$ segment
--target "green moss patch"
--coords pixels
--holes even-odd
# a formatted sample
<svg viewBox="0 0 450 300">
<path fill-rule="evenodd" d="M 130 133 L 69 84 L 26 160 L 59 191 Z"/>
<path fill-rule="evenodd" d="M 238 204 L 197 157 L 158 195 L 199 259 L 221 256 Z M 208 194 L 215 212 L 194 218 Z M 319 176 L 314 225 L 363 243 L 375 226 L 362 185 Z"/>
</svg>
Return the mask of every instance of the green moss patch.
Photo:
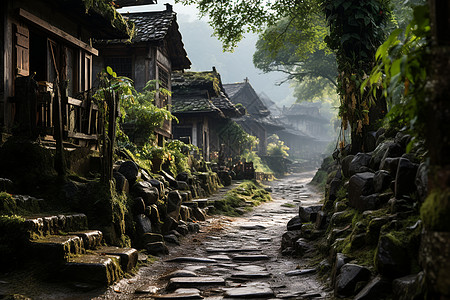
<svg viewBox="0 0 450 300">
<path fill-rule="evenodd" d="M 247 211 L 251 209 L 251 207 L 256 206 L 264 202 L 271 201 L 271 197 L 269 193 L 264 190 L 263 186 L 259 183 L 255 181 L 246 181 L 237 187 L 226 193 L 223 199 L 215 202 L 216 213 L 225 215 L 230 216 L 239 216 L 243 211 Z"/>
<path fill-rule="evenodd" d="M 433 189 L 429 194 L 421 208 L 420 214 L 425 226 L 428 230 L 437 231 L 450 231 L 450 223 L 448 220 L 450 213 L 450 189 L 441 190 L 439 189 Z"/>
</svg>

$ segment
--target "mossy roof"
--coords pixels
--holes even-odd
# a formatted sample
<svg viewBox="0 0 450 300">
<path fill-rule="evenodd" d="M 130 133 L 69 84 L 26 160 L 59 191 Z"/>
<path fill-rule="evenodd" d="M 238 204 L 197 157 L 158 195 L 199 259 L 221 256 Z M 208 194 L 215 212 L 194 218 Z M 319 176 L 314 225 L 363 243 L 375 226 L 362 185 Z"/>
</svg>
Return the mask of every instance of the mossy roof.
<svg viewBox="0 0 450 300">
<path fill-rule="evenodd" d="M 247 79 L 246 81 L 237 83 L 225 84 L 223 86 L 228 96 L 232 103 L 236 104 L 240 103 L 246 108 L 249 114 L 258 117 L 262 117 L 269 116 L 270 112 L 261 100 Z"/>
<path fill-rule="evenodd" d="M 177 94 L 175 91 L 172 95 L 172 113 L 176 115 L 185 114 L 191 114 L 195 113 L 206 114 L 212 114 L 219 117 L 223 117 L 221 110 L 214 105 L 209 98 L 208 91 L 193 93 L 187 93 Z"/>
<path fill-rule="evenodd" d="M 213 71 L 197 72 L 172 72 L 172 89 L 174 94 L 173 98 L 177 98 L 177 95 L 191 95 L 200 93 L 207 94 L 210 103 L 214 105 L 214 107 L 218 109 L 227 117 L 232 118 L 241 116 L 241 113 L 229 99 L 226 94 L 221 83 L 220 76 L 214 69 Z"/>
</svg>

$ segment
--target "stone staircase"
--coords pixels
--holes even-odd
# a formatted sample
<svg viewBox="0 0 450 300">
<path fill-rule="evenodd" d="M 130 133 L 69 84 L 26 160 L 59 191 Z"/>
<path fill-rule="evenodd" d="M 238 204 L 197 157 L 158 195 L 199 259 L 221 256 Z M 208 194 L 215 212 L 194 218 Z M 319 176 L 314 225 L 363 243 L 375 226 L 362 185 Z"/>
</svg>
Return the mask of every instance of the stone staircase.
<svg viewBox="0 0 450 300">
<path fill-rule="evenodd" d="M 102 286 L 107 286 L 122 278 L 125 273 L 130 271 L 136 266 L 138 258 L 138 251 L 132 248 L 123 248 L 104 246 L 102 232 L 98 230 L 89 230 L 86 214 L 59 214 L 57 215 L 43 215 L 28 217 L 21 221 L 14 224 L 15 228 L 10 228 L 11 232 L 15 232 L 18 239 L 22 239 L 20 251 L 31 260 L 45 264 L 49 271 L 61 276 L 70 281 L 85 283 Z"/>
</svg>

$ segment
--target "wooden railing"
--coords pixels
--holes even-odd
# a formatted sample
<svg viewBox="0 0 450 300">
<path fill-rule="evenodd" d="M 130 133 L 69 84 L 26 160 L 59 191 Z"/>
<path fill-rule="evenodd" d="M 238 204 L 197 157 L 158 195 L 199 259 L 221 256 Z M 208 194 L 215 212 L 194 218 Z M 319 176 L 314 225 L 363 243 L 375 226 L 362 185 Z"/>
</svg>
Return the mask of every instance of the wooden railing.
<svg viewBox="0 0 450 300">
<path fill-rule="evenodd" d="M 102 126 L 99 117 L 98 107 L 93 101 L 89 92 L 79 93 L 76 98 L 67 96 L 67 92 L 63 91 L 61 99 L 62 107 L 62 121 L 64 140 L 73 139 L 76 141 L 98 141 L 98 135 L 102 132 Z M 40 135 L 50 137 L 54 137 L 54 114 L 53 110 L 55 98 L 55 94 L 53 90 L 53 84 L 48 82 L 39 82 L 39 87 L 37 103 L 37 130 Z"/>
</svg>

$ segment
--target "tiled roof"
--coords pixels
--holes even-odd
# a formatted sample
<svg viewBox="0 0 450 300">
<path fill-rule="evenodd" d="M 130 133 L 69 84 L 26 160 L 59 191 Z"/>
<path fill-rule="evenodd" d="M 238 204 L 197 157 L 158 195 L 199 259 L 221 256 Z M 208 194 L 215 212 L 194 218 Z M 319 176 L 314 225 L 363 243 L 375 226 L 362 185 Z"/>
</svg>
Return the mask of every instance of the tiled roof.
<svg viewBox="0 0 450 300">
<path fill-rule="evenodd" d="M 135 29 L 136 33 L 134 38 L 131 40 L 134 42 L 145 42 L 162 40 L 169 33 L 169 29 L 173 22 L 176 22 L 176 13 L 172 11 L 164 10 L 166 11 L 149 12 L 141 13 L 136 13 L 124 14 L 125 17 L 127 17 L 135 23 Z"/>
<path fill-rule="evenodd" d="M 172 89 L 175 96 L 177 95 L 193 94 L 197 94 L 201 91 L 203 91 L 209 95 L 210 102 L 217 108 L 222 111 L 225 116 L 231 118 L 237 117 L 241 115 L 236 107 L 229 99 L 225 93 L 220 80 L 220 76 L 214 69 L 213 71 L 197 72 L 172 72 Z"/>
<path fill-rule="evenodd" d="M 223 92 L 221 91 L 219 95 L 220 96 L 214 97 L 211 99 L 214 105 L 220 109 L 225 115 L 226 116 L 230 118 L 234 118 L 239 116 L 241 115 L 239 111 L 235 106 Z"/>
<path fill-rule="evenodd" d="M 238 83 L 224 84 L 224 89 L 225 87 L 226 92 L 230 98 L 234 97 L 236 94 L 238 92 L 244 87 L 245 83 L 246 82 L 242 82 Z"/>
<path fill-rule="evenodd" d="M 240 103 L 244 106 L 249 114 L 257 117 L 261 117 L 268 116 L 270 112 L 264 104 L 259 98 L 253 88 L 248 81 L 239 83 L 225 84 L 223 86 L 232 103 L 236 104 Z"/>
<path fill-rule="evenodd" d="M 172 111 L 175 115 L 191 113 L 212 113 L 223 116 L 223 114 L 209 99 L 206 91 L 203 93 L 190 93 L 182 94 L 172 93 Z"/>
</svg>

